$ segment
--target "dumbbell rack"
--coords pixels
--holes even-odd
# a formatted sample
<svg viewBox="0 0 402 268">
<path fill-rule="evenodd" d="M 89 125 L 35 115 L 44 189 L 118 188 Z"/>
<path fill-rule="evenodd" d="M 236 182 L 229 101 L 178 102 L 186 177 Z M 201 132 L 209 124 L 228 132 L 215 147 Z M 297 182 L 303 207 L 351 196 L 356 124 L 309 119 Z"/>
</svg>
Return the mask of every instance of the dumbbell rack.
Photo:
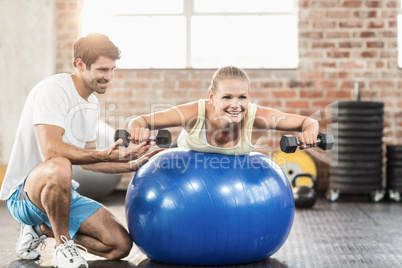
<svg viewBox="0 0 402 268">
<path fill-rule="evenodd" d="M 385 148 L 387 149 L 386 157 L 387 155 L 386 170 L 386 175 L 387 173 L 386 179 L 387 191 L 389 198 L 395 201 L 401 201 L 402 197 L 401 195 L 402 191 L 402 145 L 389 145 Z"/>
<path fill-rule="evenodd" d="M 331 156 L 330 181 L 329 188 L 326 196 L 328 200 L 333 201 L 337 200 L 340 194 L 369 194 L 372 201 L 378 202 L 383 198 L 385 193 L 382 183 L 382 147 L 383 125 L 383 110 L 384 104 L 380 102 L 340 101 L 332 104 L 332 126 L 335 139 L 335 144 Z"/>
</svg>

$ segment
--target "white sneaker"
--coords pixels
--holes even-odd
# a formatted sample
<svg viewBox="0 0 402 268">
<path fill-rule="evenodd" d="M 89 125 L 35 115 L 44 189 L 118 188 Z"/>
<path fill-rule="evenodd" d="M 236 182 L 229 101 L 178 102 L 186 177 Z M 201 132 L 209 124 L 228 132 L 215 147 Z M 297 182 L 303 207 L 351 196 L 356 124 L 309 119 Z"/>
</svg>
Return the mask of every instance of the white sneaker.
<svg viewBox="0 0 402 268">
<path fill-rule="evenodd" d="M 42 243 L 42 251 L 46 245 L 45 240 L 46 236 L 44 235 L 39 236 L 35 231 L 32 226 L 23 224 L 19 222 L 17 229 L 19 233 L 19 238 L 16 247 L 16 252 L 18 257 L 22 259 L 30 260 L 34 260 L 39 258 L 40 256 L 39 252 L 35 249 Z"/>
<path fill-rule="evenodd" d="M 80 245 L 75 244 L 73 240 L 69 240 L 65 236 L 61 236 L 61 240 L 65 243 L 59 245 L 54 251 L 53 256 L 52 263 L 53 267 L 64 268 L 88 268 L 88 265 L 86 261 L 80 254 L 78 251 L 78 248 L 86 252 L 88 252 L 86 248 Z"/>
</svg>

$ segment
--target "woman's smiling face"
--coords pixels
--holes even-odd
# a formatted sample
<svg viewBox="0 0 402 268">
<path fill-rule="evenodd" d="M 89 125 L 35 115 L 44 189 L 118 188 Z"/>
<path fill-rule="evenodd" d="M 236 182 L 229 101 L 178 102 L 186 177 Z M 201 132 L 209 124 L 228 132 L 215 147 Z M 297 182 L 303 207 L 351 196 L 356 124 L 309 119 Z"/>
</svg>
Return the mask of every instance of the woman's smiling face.
<svg viewBox="0 0 402 268">
<path fill-rule="evenodd" d="M 210 99 L 214 105 L 215 111 L 215 116 L 224 118 L 230 123 L 240 123 L 244 117 L 248 107 L 249 99 L 249 90 L 247 81 L 240 80 L 236 79 L 224 79 L 219 82 L 218 87 L 214 92 L 210 91 Z"/>
</svg>

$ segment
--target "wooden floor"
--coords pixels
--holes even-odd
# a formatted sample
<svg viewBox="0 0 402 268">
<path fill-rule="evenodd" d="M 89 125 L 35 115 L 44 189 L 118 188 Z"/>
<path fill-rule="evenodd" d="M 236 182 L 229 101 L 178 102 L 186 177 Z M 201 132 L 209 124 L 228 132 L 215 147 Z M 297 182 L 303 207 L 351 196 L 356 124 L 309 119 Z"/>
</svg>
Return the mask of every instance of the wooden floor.
<svg viewBox="0 0 402 268">
<path fill-rule="evenodd" d="M 303 210 L 296 210 L 293 226 L 290 235 L 281 249 L 268 259 L 260 262 L 243 265 L 231 266 L 232 267 L 311 267 L 315 268 L 336 267 L 382 267 L 400 267 L 402 262 L 402 203 L 387 201 L 372 203 L 364 196 L 352 197 L 340 197 L 337 201 L 332 203 L 322 198 L 319 199 L 313 209 Z M 17 241 L 16 222 L 10 215 L 5 206 L 5 202 L 0 202 L 0 235 L 1 239 L 0 248 L 1 252 L 0 267 L 16 268 L 27 267 L 51 267 L 51 262 L 54 245 L 54 239 L 47 239 L 47 248 L 41 252 L 41 258 L 36 261 L 26 261 L 18 259 L 15 253 L 14 248 Z M 121 261 L 106 261 L 90 254 L 84 255 L 91 267 L 177 267 L 173 265 L 165 264 L 155 262 L 149 259 L 134 246 L 128 257 Z M 100 201 L 104 204 L 125 224 L 124 199 L 124 192 L 115 192 L 110 196 Z"/>
</svg>

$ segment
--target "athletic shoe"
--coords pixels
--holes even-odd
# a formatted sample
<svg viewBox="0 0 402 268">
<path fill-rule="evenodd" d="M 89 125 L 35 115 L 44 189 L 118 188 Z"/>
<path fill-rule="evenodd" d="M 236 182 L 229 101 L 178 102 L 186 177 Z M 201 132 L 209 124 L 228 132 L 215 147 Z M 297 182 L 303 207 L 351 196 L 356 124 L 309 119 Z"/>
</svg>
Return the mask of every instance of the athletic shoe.
<svg viewBox="0 0 402 268">
<path fill-rule="evenodd" d="M 41 247 L 42 251 L 46 246 L 45 241 L 46 235 L 38 235 L 34 230 L 33 226 L 23 224 L 19 222 L 17 228 L 19 234 L 19 238 L 16 247 L 16 252 L 18 257 L 22 259 L 31 260 L 39 259 L 40 255 L 36 249 L 41 243 Z"/>
<path fill-rule="evenodd" d="M 53 267 L 64 268 L 88 268 L 88 264 L 84 258 L 80 254 L 78 250 L 79 249 L 83 250 L 86 254 L 87 249 L 80 245 L 75 244 L 73 240 L 68 240 L 65 236 L 61 236 L 61 239 L 64 243 L 61 244 L 54 250 L 52 262 Z"/>
</svg>

